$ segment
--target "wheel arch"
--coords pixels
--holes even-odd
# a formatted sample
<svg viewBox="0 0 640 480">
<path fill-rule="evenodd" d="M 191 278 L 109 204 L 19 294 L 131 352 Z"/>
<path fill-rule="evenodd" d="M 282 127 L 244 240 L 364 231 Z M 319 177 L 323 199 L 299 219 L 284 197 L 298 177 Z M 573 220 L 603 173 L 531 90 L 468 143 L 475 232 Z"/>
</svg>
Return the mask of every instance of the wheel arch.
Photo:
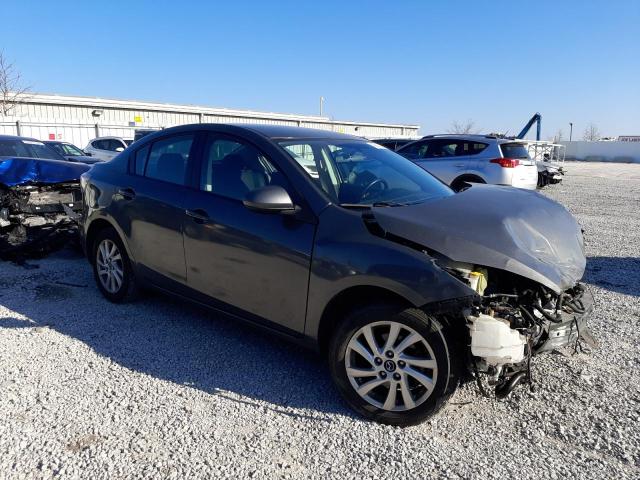
<svg viewBox="0 0 640 480">
<path fill-rule="evenodd" d="M 86 231 L 85 238 L 85 252 L 90 263 L 93 264 L 93 245 L 99 232 L 107 228 L 112 228 L 115 230 L 123 244 L 131 261 L 134 261 L 122 231 L 114 223 L 103 217 L 99 217 L 91 221 Z"/>
<path fill-rule="evenodd" d="M 331 334 L 340 320 L 350 311 L 356 308 L 360 307 L 373 300 L 376 303 L 388 303 L 407 308 L 416 306 L 406 298 L 399 294 L 388 289 L 382 287 L 366 285 L 348 287 L 336 294 L 328 303 L 324 309 L 320 319 L 317 334 L 318 349 L 323 355 L 327 352 Z"/>
<path fill-rule="evenodd" d="M 481 183 L 485 184 L 488 182 L 478 174 L 472 173 L 465 173 L 460 175 L 453 180 L 450 185 L 452 189 L 456 190 L 456 187 L 462 183 L 465 182 Z"/>
</svg>

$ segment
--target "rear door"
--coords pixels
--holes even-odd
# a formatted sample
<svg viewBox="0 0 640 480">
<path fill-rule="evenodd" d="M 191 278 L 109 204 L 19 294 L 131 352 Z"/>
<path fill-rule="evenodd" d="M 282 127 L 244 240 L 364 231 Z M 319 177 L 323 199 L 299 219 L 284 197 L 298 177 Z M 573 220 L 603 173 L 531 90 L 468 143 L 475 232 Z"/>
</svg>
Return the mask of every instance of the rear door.
<svg viewBox="0 0 640 480">
<path fill-rule="evenodd" d="M 466 163 L 461 159 L 456 158 L 456 153 L 458 146 L 462 142 L 450 139 L 434 139 L 425 141 L 417 153 L 416 163 L 448 185 L 466 168 Z"/>
<path fill-rule="evenodd" d="M 187 187 L 190 173 L 190 161 L 195 139 L 194 133 L 168 135 L 132 153 L 133 160 L 130 165 L 131 173 L 128 177 L 129 182 L 120 189 L 118 193 L 122 214 L 118 220 L 123 229 L 129 232 L 129 245 L 136 263 L 141 269 L 142 273 L 155 283 L 160 283 L 166 278 L 182 283 L 186 283 L 186 272 L 182 231 L 182 225 L 188 196 L 191 190 Z"/>
<path fill-rule="evenodd" d="M 255 317 L 301 333 L 304 327 L 311 256 L 316 224 L 307 216 L 264 213 L 250 210 L 242 204 L 247 192 L 269 185 L 279 185 L 285 188 L 297 204 L 295 193 L 276 165 L 254 145 L 240 138 L 210 132 L 203 147 L 198 176 L 198 189 L 188 197 L 184 216 L 184 239 L 188 286 L 205 295 L 227 310 L 239 309 L 243 316 Z"/>
</svg>

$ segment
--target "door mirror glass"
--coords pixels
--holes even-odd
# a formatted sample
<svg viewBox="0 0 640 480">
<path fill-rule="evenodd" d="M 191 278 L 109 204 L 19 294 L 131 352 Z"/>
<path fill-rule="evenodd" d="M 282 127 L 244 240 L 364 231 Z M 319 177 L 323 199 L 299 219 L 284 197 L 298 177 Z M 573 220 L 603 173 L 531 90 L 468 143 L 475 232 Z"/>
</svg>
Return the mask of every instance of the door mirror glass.
<svg viewBox="0 0 640 480">
<path fill-rule="evenodd" d="M 270 212 L 274 213 L 281 212 L 294 212 L 296 209 L 290 196 L 286 190 L 282 187 L 277 185 L 270 185 L 248 192 L 243 200 L 243 204 L 249 209 L 264 212 Z"/>
</svg>

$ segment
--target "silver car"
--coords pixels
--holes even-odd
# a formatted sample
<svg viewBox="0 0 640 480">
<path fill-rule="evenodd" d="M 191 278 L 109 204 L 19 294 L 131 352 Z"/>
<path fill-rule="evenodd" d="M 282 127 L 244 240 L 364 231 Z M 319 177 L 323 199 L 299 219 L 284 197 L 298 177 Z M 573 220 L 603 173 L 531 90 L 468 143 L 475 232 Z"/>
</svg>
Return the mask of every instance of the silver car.
<svg viewBox="0 0 640 480">
<path fill-rule="evenodd" d="M 99 137 L 90 141 L 84 149 L 84 151 L 97 159 L 104 161 L 109 161 L 121 152 L 125 150 L 128 144 L 121 137 Z"/>
<path fill-rule="evenodd" d="M 516 140 L 500 138 L 488 135 L 457 135 L 453 134 L 428 136 L 399 148 L 397 152 L 416 163 L 456 191 L 464 189 L 468 183 L 482 183 L 504 185 L 527 189 L 535 189 L 538 182 L 538 173 L 536 163 L 530 157 L 525 143 Z"/>
</svg>

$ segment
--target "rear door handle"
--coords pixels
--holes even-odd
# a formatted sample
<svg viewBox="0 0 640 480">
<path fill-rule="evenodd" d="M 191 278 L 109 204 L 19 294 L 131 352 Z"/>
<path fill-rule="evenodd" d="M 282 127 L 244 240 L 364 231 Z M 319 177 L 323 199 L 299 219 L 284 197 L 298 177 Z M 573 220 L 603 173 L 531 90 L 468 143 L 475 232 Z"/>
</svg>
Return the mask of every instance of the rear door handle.
<svg viewBox="0 0 640 480">
<path fill-rule="evenodd" d="M 130 188 L 123 188 L 118 190 L 118 194 L 122 196 L 124 199 L 128 200 L 132 200 L 134 199 L 136 195 L 134 190 Z"/>
<path fill-rule="evenodd" d="M 200 209 L 196 209 L 194 210 L 185 210 L 186 215 L 190 217 L 197 223 L 202 224 L 206 223 L 211 219 L 208 215 L 204 210 Z"/>
</svg>

